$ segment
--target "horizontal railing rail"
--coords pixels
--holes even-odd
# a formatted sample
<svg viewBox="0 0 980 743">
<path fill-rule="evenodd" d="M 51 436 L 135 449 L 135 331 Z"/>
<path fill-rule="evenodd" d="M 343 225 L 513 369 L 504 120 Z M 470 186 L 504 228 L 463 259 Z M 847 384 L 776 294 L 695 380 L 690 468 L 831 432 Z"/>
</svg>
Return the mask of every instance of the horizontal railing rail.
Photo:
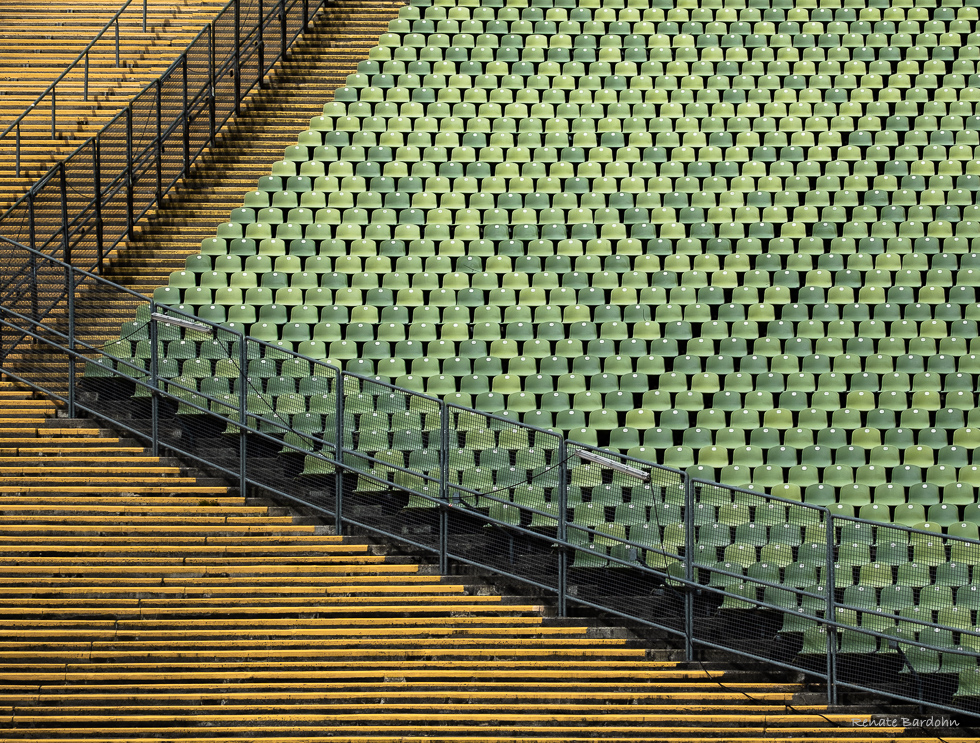
<svg viewBox="0 0 980 743">
<path fill-rule="evenodd" d="M 34 116 L 39 120 L 49 119 L 51 139 L 56 139 L 58 130 L 58 111 L 57 94 L 58 86 L 75 73 L 82 74 L 83 100 L 89 100 L 89 83 L 91 56 L 97 52 L 97 48 L 112 29 L 114 37 L 107 42 L 107 48 L 114 56 L 114 67 L 119 68 L 121 64 L 121 35 L 120 24 L 126 12 L 134 4 L 134 0 L 125 0 L 121 7 L 76 57 L 55 79 L 0 135 L 0 148 L 10 147 L 9 139 L 14 138 L 13 147 L 15 155 L 15 174 L 18 178 L 21 173 L 21 137 L 22 125 Z M 148 25 L 148 1 L 136 2 L 137 12 L 141 12 L 141 30 L 145 35 Z"/>
<path fill-rule="evenodd" d="M 435 554 L 444 573 L 459 565 L 474 566 L 553 596 L 559 614 L 595 609 L 679 639 L 691 660 L 700 648 L 717 648 L 825 680 L 831 704 L 845 688 L 869 691 L 955 713 L 979 714 L 968 700 L 975 697 L 980 630 L 970 612 L 980 610 L 980 599 L 959 615 L 952 592 L 980 590 L 970 579 L 955 587 L 938 580 L 938 569 L 955 554 L 980 565 L 980 542 L 918 528 L 839 515 L 822 507 L 691 477 L 683 472 L 564 439 L 554 432 L 460 406 L 351 372 L 157 302 L 31 248 L 11 245 L 34 259 L 40 270 L 61 274 L 69 313 L 57 324 L 6 305 L 0 309 L 0 329 L 8 352 L 0 367 L 4 373 L 66 404 L 70 415 L 88 414 L 145 440 L 155 455 L 167 451 L 199 463 L 235 482 L 242 493 L 260 490 L 316 509 L 333 519 L 340 532 L 356 526 Z M 892 594 L 919 592 L 920 601 L 884 608 L 866 599 L 876 584 L 852 577 L 870 563 L 870 546 L 890 542 L 932 557 L 920 583 L 888 582 Z M 79 335 L 103 309 L 93 290 L 123 294 L 144 303 L 135 321 L 125 325 L 117 341 L 88 341 Z M 16 359 L 26 344 L 67 366 L 68 386 L 62 393 L 42 381 L 29 356 Z M 273 374 L 305 383 L 305 397 L 275 396 L 262 386 Z M 174 366 L 176 355 L 186 365 L 205 364 L 209 380 L 224 380 L 222 388 L 205 389 L 187 368 Z M 486 453 L 506 462 L 495 469 L 482 462 Z M 386 426 L 376 443 L 370 443 L 371 425 Z M 418 421 L 417 427 L 400 430 L 391 420 Z M 877 538 L 876 542 L 849 542 L 850 534 Z M 791 569 L 810 576 L 810 580 L 790 581 Z M 736 553 L 743 548 L 752 550 L 742 565 Z M 611 489 L 618 501 L 603 501 L 604 490 Z"/>
<path fill-rule="evenodd" d="M 0 216 L 0 235 L 82 269 L 102 273 L 105 259 L 125 241 L 133 238 L 137 223 L 186 176 L 202 153 L 214 145 L 218 134 L 229 119 L 240 112 L 243 101 L 262 82 L 323 7 L 327 0 L 231 0 L 197 35 L 165 73 L 151 83 L 97 133 L 40 178 L 30 190 Z M 0 301 L 15 305 L 31 294 L 42 293 L 29 257 L 13 250 L 0 253 Z M 38 305 L 36 318 L 44 317 L 44 303 Z"/>
</svg>

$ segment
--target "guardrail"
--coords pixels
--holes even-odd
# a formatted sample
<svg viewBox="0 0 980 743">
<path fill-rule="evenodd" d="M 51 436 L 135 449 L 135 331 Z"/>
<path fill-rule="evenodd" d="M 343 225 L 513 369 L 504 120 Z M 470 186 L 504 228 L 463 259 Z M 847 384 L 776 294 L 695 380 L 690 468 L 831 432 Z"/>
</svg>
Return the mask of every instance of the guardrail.
<svg viewBox="0 0 980 743">
<path fill-rule="evenodd" d="M 83 88 L 83 100 L 88 100 L 90 64 L 92 54 L 96 52 L 110 30 L 114 31 L 113 37 L 105 45 L 107 51 L 114 52 L 115 68 L 121 65 L 120 51 L 121 41 L 120 22 L 124 14 L 133 4 L 133 0 L 125 0 L 122 6 L 71 63 L 65 69 L 37 98 L 23 113 L 0 134 L 0 148 L 4 147 L 7 139 L 13 132 L 15 159 L 15 175 L 19 177 L 21 169 L 21 126 L 33 118 L 41 119 L 50 117 L 50 130 L 52 139 L 57 138 L 57 91 L 59 84 L 67 81 L 81 69 Z M 142 33 L 147 31 L 148 5 L 147 0 L 142 0 Z"/>
<path fill-rule="evenodd" d="M 209 323 L 21 245 L 9 246 L 33 257 L 37 270 L 61 277 L 63 317 L 40 321 L 9 306 L 0 307 L 0 328 L 8 348 L 0 364 L 1 371 L 66 404 L 69 415 L 90 414 L 145 440 L 154 453 L 171 452 L 227 476 L 243 494 L 257 489 L 316 509 L 333 519 L 339 532 L 353 525 L 436 554 L 442 572 L 470 564 L 553 597 L 559 614 L 601 609 L 634 625 L 677 637 L 691 660 L 700 648 L 722 649 L 806 673 L 825 682 L 831 705 L 844 689 L 861 689 L 955 713 L 980 714 L 980 674 L 978 670 L 980 591 L 980 541 L 840 515 L 829 509 L 698 479 L 678 471 L 563 439 L 556 433 L 449 403 L 296 354 L 286 346 L 248 338 L 241 326 Z M 93 322 L 102 316 L 106 292 L 124 294 L 145 304 L 116 340 L 104 343 L 84 340 Z M 52 361 L 67 367 L 66 392 L 42 381 Z"/>
<path fill-rule="evenodd" d="M 95 135 L 45 175 L 0 217 L 0 231 L 8 238 L 87 270 L 101 273 L 104 259 L 123 241 L 132 238 L 135 225 L 185 176 L 202 152 L 213 145 L 222 125 L 239 112 L 243 100 L 266 76 L 300 34 L 307 30 L 312 17 L 326 4 L 326 0 L 230 0 L 220 13 L 199 33 L 166 72 L 149 85 Z M 0 257 L 3 267 L 0 277 L 0 299 L 12 304 L 36 289 L 32 283 L 37 278 L 27 257 L 6 250 Z"/>
</svg>

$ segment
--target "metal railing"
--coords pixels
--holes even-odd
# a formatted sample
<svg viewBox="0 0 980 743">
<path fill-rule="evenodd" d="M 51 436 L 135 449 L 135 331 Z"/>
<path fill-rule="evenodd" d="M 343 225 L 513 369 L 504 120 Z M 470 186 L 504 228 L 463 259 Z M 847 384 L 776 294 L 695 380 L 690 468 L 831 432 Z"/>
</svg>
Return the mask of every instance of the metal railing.
<svg viewBox="0 0 980 743">
<path fill-rule="evenodd" d="M 149 85 L 95 135 L 53 168 L 0 217 L 0 232 L 8 238 L 87 270 L 101 273 L 104 260 L 122 242 L 133 237 L 135 226 L 190 170 L 200 154 L 215 144 L 217 134 L 229 119 L 238 113 L 246 96 L 259 85 L 300 34 L 307 30 L 312 17 L 326 4 L 326 0 L 232 0 L 207 24 L 165 73 Z M 13 305 L 35 290 L 32 263 L 23 255 L 5 250 L 1 256 L 0 299 Z M 55 127 L 57 85 L 64 75 L 50 87 L 52 132 Z M 36 105 L 7 131 L 16 133 L 27 115 L 49 115 Z"/>
<path fill-rule="evenodd" d="M 81 75 L 83 90 L 83 100 L 89 100 L 89 82 L 91 57 L 104 49 L 114 56 L 114 67 L 119 68 L 121 64 L 121 38 L 120 23 L 127 10 L 134 4 L 134 0 L 125 0 L 122 6 L 60 75 L 45 89 L 25 111 L 0 134 L 0 149 L 8 144 L 8 138 L 12 136 L 14 140 L 15 168 L 15 175 L 19 177 L 21 173 L 21 135 L 22 127 L 25 123 L 29 125 L 35 120 L 39 121 L 50 120 L 51 139 L 56 139 L 58 130 L 58 110 L 57 93 L 59 84 L 73 82 Z M 143 33 L 147 32 L 148 0 L 141 0 L 141 24 Z M 105 40 L 112 30 L 112 38 Z"/>
<path fill-rule="evenodd" d="M 980 540 L 838 515 L 829 509 L 694 478 L 679 471 L 566 440 L 554 432 L 452 404 L 296 354 L 284 345 L 251 339 L 236 325 L 206 322 L 32 249 L 11 245 L 33 259 L 38 271 L 61 276 L 63 317 L 40 321 L 9 306 L 0 307 L 0 329 L 7 340 L 0 370 L 67 405 L 68 415 L 91 414 L 146 441 L 154 454 L 169 451 L 225 476 L 244 493 L 260 490 L 318 510 L 333 519 L 340 534 L 350 525 L 389 537 L 436 555 L 443 573 L 457 566 L 474 566 L 553 598 L 559 614 L 596 610 L 619 617 L 635 627 L 675 636 L 692 660 L 700 648 L 722 649 L 825 680 L 831 705 L 844 689 L 861 689 L 955 713 L 980 714 L 977 613 L 980 608 Z M 104 344 L 83 339 L 102 315 L 107 292 L 145 303 L 116 340 Z M 67 369 L 67 387 L 60 391 L 43 376 L 53 361 Z"/>
</svg>

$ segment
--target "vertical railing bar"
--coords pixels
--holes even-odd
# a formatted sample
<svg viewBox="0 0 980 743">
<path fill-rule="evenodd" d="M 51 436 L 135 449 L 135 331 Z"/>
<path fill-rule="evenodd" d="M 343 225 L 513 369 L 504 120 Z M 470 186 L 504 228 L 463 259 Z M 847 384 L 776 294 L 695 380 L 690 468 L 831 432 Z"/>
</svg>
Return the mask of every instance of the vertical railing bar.
<svg viewBox="0 0 980 743">
<path fill-rule="evenodd" d="M 239 356 L 238 360 L 239 368 L 239 438 L 239 478 L 240 497 L 245 498 L 247 491 L 247 442 L 245 426 L 248 424 L 247 417 L 247 362 L 248 358 L 247 345 L 244 334 L 239 336 Z"/>
<path fill-rule="evenodd" d="M 59 164 L 60 178 L 61 224 L 63 258 L 64 262 L 70 265 L 72 262 L 72 253 L 70 241 L 69 230 L 68 200 L 67 189 L 67 170 L 64 160 Z"/>
<path fill-rule="evenodd" d="M 217 83 L 216 78 L 216 32 L 215 23 L 211 22 L 208 27 L 209 31 L 209 81 L 210 85 L 209 108 L 209 147 L 214 147 L 216 142 L 216 120 L 217 116 L 216 87 Z"/>
<path fill-rule="evenodd" d="M 88 101 L 89 85 L 89 52 L 86 51 L 84 58 L 84 67 L 83 90 L 83 100 Z"/>
<path fill-rule="evenodd" d="M 235 0 L 234 5 L 234 34 L 235 40 L 234 63 L 234 82 L 235 116 L 239 115 L 241 111 L 241 35 L 241 0 Z"/>
<path fill-rule="evenodd" d="M 837 642 L 838 634 L 836 626 L 829 623 L 836 620 L 835 584 L 836 585 L 834 548 L 835 542 L 835 530 L 833 513 L 827 511 L 825 583 L 827 590 L 825 626 L 827 631 L 827 688 L 828 704 L 832 706 L 836 705 L 838 701 L 837 676 Z"/>
<path fill-rule="evenodd" d="M 57 96 L 56 92 L 58 88 L 53 87 L 51 91 L 51 138 L 52 140 L 56 139 L 56 118 Z"/>
<path fill-rule="evenodd" d="M 15 173 L 16 177 L 20 177 L 21 173 L 21 123 L 19 119 L 15 128 Z"/>
<path fill-rule="evenodd" d="M 344 421 L 346 406 L 345 392 L 346 386 L 345 372 L 341 370 L 337 374 L 335 378 L 336 416 L 335 425 L 335 476 L 334 491 L 335 505 L 335 531 L 338 536 L 342 536 L 344 532 L 344 499 L 343 495 L 345 486 L 344 466 L 346 458 L 346 447 L 344 443 L 345 428 Z"/>
<path fill-rule="evenodd" d="M 559 471 L 559 478 L 557 514 L 557 536 L 560 546 L 558 553 L 557 587 L 558 600 L 557 613 L 561 618 L 568 615 L 568 548 L 564 545 L 568 538 L 567 521 L 567 510 L 569 481 L 568 462 L 569 453 L 566 440 L 562 437 L 559 446 L 559 460 L 561 464 Z"/>
<path fill-rule="evenodd" d="M 93 187 L 95 198 L 95 213 L 96 217 L 95 232 L 97 255 L 97 271 L 101 276 L 104 271 L 104 232 L 103 203 L 101 185 L 101 136 L 96 136 L 93 140 Z"/>
<path fill-rule="evenodd" d="M 689 662 L 694 661 L 694 646 L 693 642 L 694 622 L 694 568 L 695 544 L 694 523 L 695 503 L 694 480 L 686 474 L 682 475 L 684 499 L 685 551 L 683 566 L 686 584 L 684 594 L 684 645 L 685 659 Z"/>
<path fill-rule="evenodd" d="M 121 66 L 120 59 L 120 35 L 119 20 L 117 16 L 115 23 L 115 64 L 117 68 Z"/>
<path fill-rule="evenodd" d="M 163 152 L 164 148 L 162 120 L 163 114 L 163 103 L 162 99 L 163 91 L 163 87 L 162 78 L 158 78 L 156 86 L 156 183 L 156 202 L 158 203 L 162 200 L 163 192 Z"/>
<path fill-rule="evenodd" d="M 265 87 L 264 79 L 265 65 L 265 26 L 264 7 L 263 0 L 257 0 L 258 4 L 257 25 L 256 29 L 257 33 L 257 44 L 256 46 L 258 58 L 258 82 L 260 90 Z"/>
<path fill-rule="evenodd" d="M 28 194 L 28 215 L 30 248 L 32 249 L 30 254 L 31 276 L 31 312 L 32 320 L 38 321 L 39 317 L 38 298 L 39 294 L 38 287 L 38 282 L 36 244 L 36 229 L 35 194 L 31 190 Z"/>
<path fill-rule="evenodd" d="M 147 12 L 148 0 L 143 0 L 142 25 L 143 34 L 147 32 Z"/>
<path fill-rule="evenodd" d="M 134 176 L 133 147 L 133 114 L 132 103 L 126 108 L 126 121 L 127 129 L 126 133 L 127 159 L 127 177 L 126 181 L 127 185 L 127 236 L 131 241 L 134 237 L 134 191 L 135 187 Z"/>
<path fill-rule="evenodd" d="M 76 416 L 75 382 L 76 376 L 75 341 L 75 310 L 74 281 L 70 266 L 65 265 L 65 273 L 68 321 L 68 388 L 67 392 L 68 400 L 68 417 L 74 419 Z"/>
<path fill-rule="evenodd" d="M 158 322 L 153 316 L 158 310 L 156 303 L 151 299 L 150 305 L 151 319 L 149 325 L 151 350 L 150 361 L 151 407 L 151 452 L 153 456 L 159 456 L 159 395 L 157 375 L 158 371 L 158 362 L 157 358 L 159 341 Z"/>
<path fill-rule="evenodd" d="M 281 61 L 285 61 L 287 55 L 288 41 L 288 30 L 287 17 L 284 0 L 280 0 L 279 5 L 280 5 L 279 14 L 281 28 L 280 45 L 280 54 L 279 58 Z"/>
<path fill-rule="evenodd" d="M 440 474 L 439 491 L 438 495 L 440 503 L 440 571 L 444 573 L 448 572 L 448 526 L 449 480 L 449 431 L 450 419 L 448 406 L 444 401 L 440 401 L 440 425 L 439 464 Z M 447 523 L 443 524 L 442 514 L 447 514 Z M 446 539 L 442 538 L 445 533 Z"/>
<path fill-rule="evenodd" d="M 182 171 L 182 177 L 187 177 L 189 173 L 191 156 L 190 151 L 190 131 L 191 119 L 189 112 L 188 72 L 189 62 L 189 58 L 186 50 L 183 56 L 182 78 L 183 86 L 183 102 L 182 106 L 183 122 L 183 151 L 184 153 Z"/>
</svg>

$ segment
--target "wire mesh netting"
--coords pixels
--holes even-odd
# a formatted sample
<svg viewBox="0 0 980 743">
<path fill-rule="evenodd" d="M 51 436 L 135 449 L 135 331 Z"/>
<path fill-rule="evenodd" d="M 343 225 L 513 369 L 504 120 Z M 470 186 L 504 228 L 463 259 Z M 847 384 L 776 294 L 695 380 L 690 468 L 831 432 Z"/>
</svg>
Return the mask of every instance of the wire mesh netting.
<svg viewBox="0 0 980 743">
<path fill-rule="evenodd" d="M 38 349 L 19 374 L 158 448 L 194 459 L 207 471 L 258 492 L 276 493 L 441 556 L 447 565 L 478 565 L 568 603 L 571 611 L 601 609 L 709 646 L 731 649 L 850 685 L 948 706 L 969 708 L 977 694 L 980 593 L 973 571 L 980 558 L 976 526 L 952 510 L 945 526 L 963 534 L 943 534 L 943 515 L 906 502 L 899 516 L 913 526 L 838 515 L 834 510 L 710 482 L 630 457 L 561 439 L 556 433 L 470 409 L 305 358 L 277 342 L 247 338 L 230 323 L 219 324 L 145 298 L 34 253 L 39 270 L 61 274 L 64 294 L 71 296 L 74 314 L 42 324 L 5 312 L 4 331 L 34 332 Z M 104 316 L 120 292 L 139 304 L 131 322 Z M 78 355 L 67 389 L 59 388 L 72 342 Z"/>
</svg>

